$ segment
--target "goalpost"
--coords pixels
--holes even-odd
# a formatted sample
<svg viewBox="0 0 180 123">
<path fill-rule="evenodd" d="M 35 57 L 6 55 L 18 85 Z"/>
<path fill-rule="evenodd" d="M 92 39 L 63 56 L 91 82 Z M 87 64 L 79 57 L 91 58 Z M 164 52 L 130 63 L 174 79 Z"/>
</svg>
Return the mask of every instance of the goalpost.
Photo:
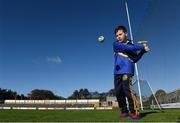
<svg viewBox="0 0 180 123">
<path fill-rule="evenodd" d="M 157 105 L 160 110 L 161 110 L 161 108 L 156 97 L 155 96 L 153 91 L 148 81 L 144 80 L 145 81 L 140 80 L 138 69 L 137 63 L 135 63 L 135 69 L 136 77 L 136 81 L 133 82 L 133 85 L 137 84 L 137 88 L 136 93 L 138 94 L 140 105 L 141 110 L 142 110 L 144 109 L 143 104 L 143 103 L 146 99 L 146 102 L 149 101 L 148 98 L 152 97 L 154 98 Z M 130 33 L 130 37 L 132 41 L 132 44 L 134 39 L 133 38 L 131 24 L 129 13 L 128 4 L 126 0 L 125 4 L 127 16 L 128 22 Z M 146 96 L 142 95 L 142 90 L 141 85 L 142 87 L 143 82 L 146 83 L 146 84 L 150 90 L 151 96 Z"/>
</svg>

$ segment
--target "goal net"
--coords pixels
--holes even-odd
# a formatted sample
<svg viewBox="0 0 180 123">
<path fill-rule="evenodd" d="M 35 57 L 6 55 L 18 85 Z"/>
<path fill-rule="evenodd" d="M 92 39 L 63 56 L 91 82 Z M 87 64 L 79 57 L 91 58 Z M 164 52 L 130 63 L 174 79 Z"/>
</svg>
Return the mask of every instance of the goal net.
<svg viewBox="0 0 180 123">
<path fill-rule="evenodd" d="M 141 93 L 142 103 L 143 109 L 161 109 L 161 108 L 157 99 L 155 96 L 153 91 L 148 82 L 149 81 L 144 80 L 140 80 L 140 87 Z M 133 87 L 139 102 L 140 102 L 138 86 L 138 82 L 136 79 L 133 84 Z M 139 104 L 140 106 L 140 103 Z"/>
</svg>

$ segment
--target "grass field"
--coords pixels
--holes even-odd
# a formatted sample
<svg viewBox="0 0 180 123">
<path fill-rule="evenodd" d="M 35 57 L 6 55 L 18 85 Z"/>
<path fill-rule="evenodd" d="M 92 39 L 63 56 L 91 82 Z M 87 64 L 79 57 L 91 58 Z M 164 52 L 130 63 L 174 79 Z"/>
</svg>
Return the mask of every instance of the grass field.
<svg viewBox="0 0 180 123">
<path fill-rule="evenodd" d="M 0 110 L 0 122 L 15 122 L 13 121 L 20 122 L 56 122 L 60 121 L 69 122 L 75 122 L 73 121 L 79 122 L 83 121 L 90 122 L 118 122 L 133 121 L 127 118 L 123 119 L 119 118 L 119 114 L 118 110 L 95 110 L 83 111 L 85 110 L 77 111 L 73 110 L 69 111 L 65 110 L 44 111 L 40 110 Z M 164 110 L 163 112 L 154 110 L 144 111 L 140 113 L 143 115 L 143 118 L 137 121 L 147 122 L 145 121 L 152 122 L 180 122 L 180 110 L 176 109 L 170 110 Z"/>
</svg>

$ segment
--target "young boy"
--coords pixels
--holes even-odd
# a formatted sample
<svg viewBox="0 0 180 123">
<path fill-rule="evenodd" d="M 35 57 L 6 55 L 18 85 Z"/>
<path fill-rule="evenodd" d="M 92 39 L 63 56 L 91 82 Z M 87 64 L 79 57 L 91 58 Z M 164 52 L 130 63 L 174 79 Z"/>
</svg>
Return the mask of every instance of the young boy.
<svg viewBox="0 0 180 123">
<path fill-rule="evenodd" d="M 113 43 L 114 56 L 115 60 L 114 73 L 114 83 L 116 94 L 117 99 L 119 107 L 121 108 L 121 112 L 120 116 L 123 117 L 127 117 L 129 116 L 129 112 L 127 108 L 126 99 L 127 98 L 129 104 L 130 116 L 133 119 L 139 119 L 138 111 L 137 106 L 138 108 L 137 100 L 135 94 L 133 90 L 132 83 L 132 78 L 134 74 L 134 70 L 135 64 L 141 58 L 144 53 L 149 51 L 150 50 L 147 45 L 135 45 L 131 43 L 132 42 L 126 39 L 126 38 L 128 34 L 126 28 L 123 26 L 118 26 L 115 30 L 115 34 L 117 39 L 118 40 Z M 139 53 L 136 52 L 140 51 L 139 52 Z"/>
</svg>

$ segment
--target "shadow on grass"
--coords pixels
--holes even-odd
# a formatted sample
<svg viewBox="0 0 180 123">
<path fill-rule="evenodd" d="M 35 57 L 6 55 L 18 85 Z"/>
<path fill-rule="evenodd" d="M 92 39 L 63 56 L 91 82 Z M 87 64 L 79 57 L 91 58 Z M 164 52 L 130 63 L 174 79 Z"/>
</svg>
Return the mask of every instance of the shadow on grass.
<svg viewBox="0 0 180 123">
<path fill-rule="evenodd" d="M 179 117 L 177 122 L 180 123 L 180 117 Z"/>
<path fill-rule="evenodd" d="M 144 112 L 140 113 L 140 117 L 142 118 L 150 114 L 157 113 L 159 112 L 155 111 L 150 111 L 148 112 Z"/>
</svg>

